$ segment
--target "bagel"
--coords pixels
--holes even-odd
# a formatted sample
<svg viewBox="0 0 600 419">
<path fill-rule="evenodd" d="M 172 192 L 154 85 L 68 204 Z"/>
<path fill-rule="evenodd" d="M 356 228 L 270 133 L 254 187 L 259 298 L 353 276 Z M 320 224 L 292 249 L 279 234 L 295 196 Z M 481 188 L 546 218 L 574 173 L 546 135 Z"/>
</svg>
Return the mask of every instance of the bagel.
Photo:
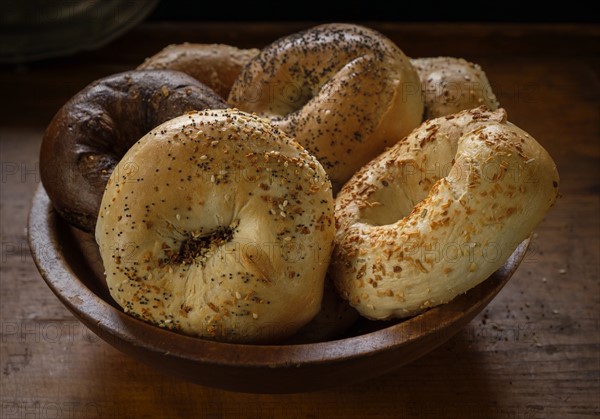
<svg viewBox="0 0 600 419">
<path fill-rule="evenodd" d="M 232 87 L 228 100 L 233 106 L 271 119 L 272 123 L 294 138 L 318 158 L 330 175 L 335 192 L 363 165 L 376 156 L 395 139 L 403 137 L 420 124 L 423 113 L 423 103 L 418 75 L 409 60 L 395 44 L 378 32 L 361 26 L 346 24 L 326 24 L 279 39 L 265 48 L 244 68 Z"/>
<path fill-rule="evenodd" d="M 482 107 L 426 122 L 404 139 L 383 153 L 359 171 L 344 187 L 337 196 L 335 210 L 337 230 L 330 274 L 342 296 L 364 316 L 371 319 L 403 318 L 417 314 L 426 309 L 449 301 L 483 281 L 503 264 L 521 242 L 530 235 L 557 198 L 559 177 L 554 163 L 546 151 L 527 133 L 507 121 L 504 109 L 490 111 Z"/>
<path fill-rule="evenodd" d="M 411 62 L 419 76 L 424 97 L 425 108 L 424 119 L 431 119 L 478 107 L 483 105 L 492 110 L 498 109 L 499 104 L 485 73 L 480 66 L 460 58 L 448 57 L 411 58 Z"/>
<path fill-rule="evenodd" d="M 210 110 L 189 113 L 166 122 L 145 135 L 124 156 L 109 179 L 102 201 L 96 231 L 96 238 L 105 269 L 109 291 L 115 300 L 126 312 L 145 321 L 190 335 L 231 342 L 272 342 L 291 335 L 311 320 L 319 310 L 335 232 L 331 184 L 322 166 L 296 142 L 264 120 L 236 110 Z"/>
<path fill-rule="evenodd" d="M 181 71 L 191 76 L 210 87 L 223 98 L 227 98 L 232 85 L 246 63 L 259 53 L 259 49 L 240 49 L 232 46 L 220 44 L 200 44 L 183 43 L 168 46 L 153 56 L 148 58 L 137 69 L 164 69 Z"/>
<path fill-rule="evenodd" d="M 99 207 L 106 183 L 115 166 L 131 145 L 137 141 L 151 129 L 165 121 L 189 111 L 211 108 L 225 108 L 226 104 L 211 90 L 193 78 L 181 72 L 162 70 L 130 71 L 109 76 L 93 82 L 73 97 L 59 110 L 50 123 L 44 135 L 40 153 L 40 167 L 41 179 L 56 211 L 69 223 L 87 232 L 94 232 Z"/>
</svg>

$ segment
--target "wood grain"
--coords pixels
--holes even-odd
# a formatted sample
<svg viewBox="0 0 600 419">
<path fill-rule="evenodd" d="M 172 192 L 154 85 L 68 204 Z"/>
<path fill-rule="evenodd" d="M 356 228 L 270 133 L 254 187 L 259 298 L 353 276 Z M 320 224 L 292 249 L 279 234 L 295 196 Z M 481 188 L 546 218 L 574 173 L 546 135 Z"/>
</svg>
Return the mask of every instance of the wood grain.
<svg viewBox="0 0 600 419">
<path fill-rule="evenodd" d="M 205 388 L 166 377 L 124 355 L 103 342 L 73 318 L 43 283 L 29 256 L 24 229 L 31 198 L 38 183 L 37 155 L 43 129 L 59 106 L 86 83 L 111 73 L 131 68 L 166 44 L 183 41 L 232 43 L 241 46 L 261 46 L 281 35 L 310 25 L 304 23 L 268 24 L 146 24 L 100 50 L 28 66 L 1 68 L 0 86 L 4 99 L 0 114 L 1 190 L 0 337 L 0 417 L 97 417 L 318 418 L 402 418 L 423 417 L 446 418 L 570 418 L 600 415 L 600 125 L 599 28 L 594 26 L 500 25 L 404 25 L 388 23 L 370 25 L 391 36 L 410 56 L 457 55 L 481 63 L 511 120 L 532 134 L 548 149 L 559 167 L 562 197 L 537 230 L 529 254 L 513 278 L 484 312 L 447 344 L 423 358 L 391 374 L 361 384 L 314 393 L 287 395 L 247 395 Z"/>
</svg>

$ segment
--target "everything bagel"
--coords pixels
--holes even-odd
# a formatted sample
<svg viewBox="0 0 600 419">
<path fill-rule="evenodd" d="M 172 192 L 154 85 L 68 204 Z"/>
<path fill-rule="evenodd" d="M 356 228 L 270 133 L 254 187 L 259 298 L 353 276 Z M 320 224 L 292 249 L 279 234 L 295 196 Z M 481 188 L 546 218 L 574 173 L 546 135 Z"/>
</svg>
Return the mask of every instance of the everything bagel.
<svg viewBox="0 0 600 419">
<path fill-rule="evenodd" d="M 337 231 L 330 273 L 339 291 L 362 315 L 372 319 L 400 318 L 414 315 L 427 308 L 447 302 L 481 282 L 502 265 L 521 241 L 528 237 L 557 198 L 559 177 L 555 165 L 548 153 L 528 134 L 507 121 L 505 110 L 489 111 L 483 107 L 426 122 L 407 137 L 362 168 L 341 190 L 336 200 Z"/>
<path fill-rule="evenodd" d="M 409 60 L 393 42 L 374 30 L 350 24 L 326 24 L 280 39 L 263 49 L 242 71 L 231 90 L 228 102 L 240 109 L 270 118 L 274 124 L 294 138 L 316 156 L 326 169 L 336 191 L 363 165 L 380 153 L 387 146 L 406 135 L 422 121 L 423 103 L 418 75 Z"/>
<path fill-rule="evenodd" d="M 330 257 L 334 234 L 333 201 L 330 182 L 322 166 L 296 142 L 260 118 L 234 110 L 212 110 L 190 113 L 173 119 L 154 129 L 136 143 L 121 160 L 108 182 L 101 206 L 96 233 L 111 296 L 130 314 L 157 325 L 191 335 L 233 342 L 271 342 L 291 335 L 311 320 L 320 309 L 324 280 Z"/>
<path fill-rule="evenodd" d="M 94 81 L 68 101 L 53 118 L 45 133 L 40 153 L 41 180 L 56 210 L 66 221 L 87 232 L 93 232 L 102 196 L 107 180 L 120 159 L 131 146 L 151 129 L 165 121 L 189 111 L 211 108 L 225 108 L 226 104 L 210 89 L 191 77 L 181 72 L 163 70 L 127 71 Z"/>
</svg>

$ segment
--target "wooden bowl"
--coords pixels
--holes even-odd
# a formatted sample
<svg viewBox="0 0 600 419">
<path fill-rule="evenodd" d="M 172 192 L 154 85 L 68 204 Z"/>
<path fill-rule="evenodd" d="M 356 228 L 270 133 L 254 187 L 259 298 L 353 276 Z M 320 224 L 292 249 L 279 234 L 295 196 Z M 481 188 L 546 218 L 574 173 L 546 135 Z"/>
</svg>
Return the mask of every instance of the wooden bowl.
<svg viewBox="0 0 600 419">
<path fill-rule="evenodd" d="M 29 218 L 29 241 L 33 258 L 44 280 L 64 305 L 81 321 L 98 336 L 118 349 L 163 372 L 198 384 L 235 391 L 258 393 L 287 393 L 315 390 L 367 380 L 393 370 L 422 356 L 445 342 L 477 315 L 493 298 L 512 276 L 525 254 L 530 240 L 522 242 L 507 262 L 486 281 L 448 304 L 436 307 L 410 319 L 399 322 L 358 322 L 346 338 L 318 343 L 286 345 L 253 345 L 222 343 L 181 335 L 140 321 L 124 313 L 111 298 L 104 282 L 102 264 L 93 237 L 68 226 L 54 211 L 44 189 L 41 185 L 35 195 Z"/>
</svg>

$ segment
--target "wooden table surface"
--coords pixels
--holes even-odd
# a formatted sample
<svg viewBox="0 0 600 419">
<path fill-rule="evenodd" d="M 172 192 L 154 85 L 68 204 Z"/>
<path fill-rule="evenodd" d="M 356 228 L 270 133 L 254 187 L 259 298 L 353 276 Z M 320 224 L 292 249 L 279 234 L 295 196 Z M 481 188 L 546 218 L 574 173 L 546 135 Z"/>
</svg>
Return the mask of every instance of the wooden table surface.
<svg viewBox="0 0 600 419">
<path fill-rule="evenodd" d="M 561 176 L 561 198 L 536 231 L 530 251 L 514 277 L 485 311 L 448 343 L 411 364 L 389 374 L 361 384 L 312 393 L 284 395 L 255 395 L 232 393 L 194 385 L 162 375 L 110 347 L 82 326 L 62 305 L 43 282 L 32 261 L 26 239 L 26 221 L 32 195 L 39 182 L 38 152 L 44 128 L 61 104 L 93 79 L 131 68 L 167 44 L 182 42 L 220 42 L 246 47 L 260 47 L 283 35 L 311 25 L 306 23 L 266 24 L 179 24 L 157 23 L 142 25 L 100 50 L 31 65 L 0 68 L 0 140 L 2 171 L 1 188 L 0 417 L 71 418 L 153 418 L 166 417 L 247 418 L 413 418 L 562 418 L 600 416 L 600 300 L 599 271 L 600 239 L 600 94 L 599 61 L 600 31 L 598 26 L 405 24 L 375 23 L 369 25 L 387 34 L 410 56 L 453 55 L 481 63 L 510 119 L 538 139 L 556 160 Z"/>
</svg>

